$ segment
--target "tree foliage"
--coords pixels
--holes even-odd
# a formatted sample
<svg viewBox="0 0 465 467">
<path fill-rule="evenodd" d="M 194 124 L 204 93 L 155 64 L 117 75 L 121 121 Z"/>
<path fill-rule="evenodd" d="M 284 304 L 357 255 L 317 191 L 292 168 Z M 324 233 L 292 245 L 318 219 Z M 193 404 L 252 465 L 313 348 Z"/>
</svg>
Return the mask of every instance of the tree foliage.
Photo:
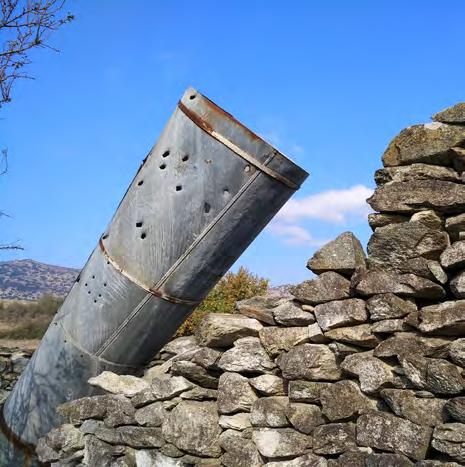
<svg viewBox="0 0 465 467">
<path fill-rule="evenodd" d="M 178 330 L 177 336 L 187 335 L 192 334 L 203 316 L 208 313 L 233 313 L 235 309 L 235 303 L 238 301 L 253 297 L 253 296 L 265 294 L 268 289 L 269 280 L 260 277 L 251 273 L 245 268 L 241 267 L 237 273 L 228 272 L 213 289 L 203 302 L 197 308 Z"/>
</svg>

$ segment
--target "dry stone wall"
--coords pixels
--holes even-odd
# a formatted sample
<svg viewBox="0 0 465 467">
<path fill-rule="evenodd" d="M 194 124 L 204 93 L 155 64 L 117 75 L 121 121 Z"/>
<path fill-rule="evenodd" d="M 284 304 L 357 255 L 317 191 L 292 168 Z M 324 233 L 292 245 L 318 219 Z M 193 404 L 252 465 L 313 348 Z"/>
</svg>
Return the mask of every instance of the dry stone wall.
<svg viewBox="0 0 465 467">
<path fill-rule="evenodd" d="M 359 241 L 348 231 L 320 249 L 306 265 L 318 276 L 295 286 L 291 296 L 257 297 L 237 304 L 237 314 L 212 314 L 205 317 L 194 336 L 178 338 L 167 345 L 141 378 L 104 373 L 89 381 L 103 390 L 102 395 L 66 403 L 58 410 L 69 421 L 40 440 L 36 449 L 41 459 L 56 465 L 121 466 L 334 467 L 416 466 L 421 467 L 465 465 L 465 183 L 465 103 L 436 114 L 433 123 L 405 128 L 390 144 L 383 157 L 384 167 L 374 174 L 377 187 L 369 202 L 375 212 L 368 216 L 373 232 L 366 257 Z"/>
</svg>

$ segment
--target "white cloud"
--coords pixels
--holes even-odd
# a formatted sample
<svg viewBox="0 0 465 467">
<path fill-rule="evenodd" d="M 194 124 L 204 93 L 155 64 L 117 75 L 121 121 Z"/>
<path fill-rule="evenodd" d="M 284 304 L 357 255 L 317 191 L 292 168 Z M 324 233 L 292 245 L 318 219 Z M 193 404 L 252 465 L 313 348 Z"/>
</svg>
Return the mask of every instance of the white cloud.
<svg viewBox="0 0 465 467">
<path fill-rule="evenodd" d="M 318 240 L 312 238 L 311 234 L 304 228 L 300 226 L 296 225 L 290 225 L 279 222 L 272 222 L 268 228 L 269 231 L 274 235 L 279 237 L 283 237 L 285 243 L 293 245 L 297 245 L 320 246 L 327 242 Z"/>
<path fill-rule="evenodd" d="M 346 223 L 349 216 L 365 217 L 371 210 L 366 200 L 373 192 L 373 190 L 363 185 L 357 185 L 347 189 L 331 190 L 321 192 L 299 199 L 293 199 L 289 200 L 276 216 L 276 220 L 287 223 L 294 223 L 303 219 L 316 219 L 338 224 Z"/>
</svg>

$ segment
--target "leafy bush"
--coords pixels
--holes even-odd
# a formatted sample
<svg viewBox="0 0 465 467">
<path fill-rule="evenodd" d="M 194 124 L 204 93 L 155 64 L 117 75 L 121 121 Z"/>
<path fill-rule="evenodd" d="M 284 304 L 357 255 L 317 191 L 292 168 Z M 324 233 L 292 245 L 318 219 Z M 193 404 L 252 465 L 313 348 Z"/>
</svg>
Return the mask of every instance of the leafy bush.
<svg viewBox="0 0 465 467">
<path fill-rule="evenodd" d="M 251 273 L 245 268 L 241 267 L 237 273 L 228 272 L 218 283 L 212 290 L 206 298 L 194 311 L 178 330 L 176 336 L 188 335 L 193 333 L 203 316 L 208 313 L 233 313 L 235 309 L 235 305 L 236 301 L 247 299 L 257 295 L 262 295 L 267 292 L 269 280 L 260 277 Z"/>
</svg>

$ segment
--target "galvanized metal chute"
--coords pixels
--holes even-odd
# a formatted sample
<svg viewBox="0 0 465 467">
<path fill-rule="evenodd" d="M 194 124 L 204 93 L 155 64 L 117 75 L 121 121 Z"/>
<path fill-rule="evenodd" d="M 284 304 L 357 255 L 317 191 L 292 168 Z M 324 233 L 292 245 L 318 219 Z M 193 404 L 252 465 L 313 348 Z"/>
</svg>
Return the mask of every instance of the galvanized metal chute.
<svg viewBox="0 0 465 467">
<path fill-rule="evenodd" d="M 307 177 L 307 173 L 194 89 L 187 89 L 158 141 L 136 175 L 105 232 L 59 311 L 53 320 L 40 345 L 5 404 L 3 415 L 8 428 L 25 443 L 32 443 L 62 421 L 55 410 L 60 403 L 95 393 L 86 380 L 104 370 L 136 374 L 171 337 L 180 325 Z"/>
</svg>

